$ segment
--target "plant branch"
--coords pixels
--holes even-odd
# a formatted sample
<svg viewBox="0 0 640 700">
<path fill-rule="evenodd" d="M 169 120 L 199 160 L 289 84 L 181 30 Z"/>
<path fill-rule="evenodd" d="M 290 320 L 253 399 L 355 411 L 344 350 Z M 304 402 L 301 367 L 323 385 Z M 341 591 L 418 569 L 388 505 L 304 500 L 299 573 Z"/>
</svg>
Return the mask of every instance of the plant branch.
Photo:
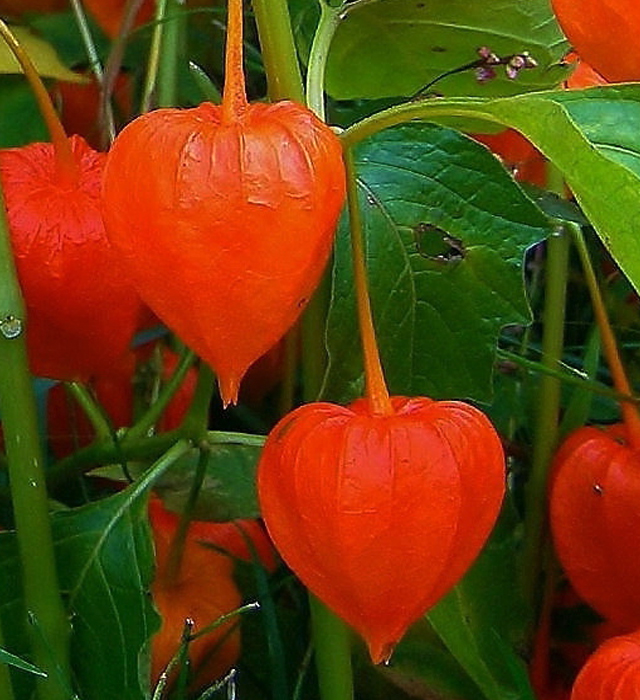
<svg viewBox="0 0 640 700">
<path fill-rule="evenodd" d="M 31 377 L 28 367 L 25 334 L 25 309 L 15 270 L 4 206 L 0 200 L 0 406 L 8 465 L 10 489 L 22 575 L 25 608 L 29 613 L 29 620 L 25 619 L 31 644 L 33 663 L 48 674 L 48 678 L 37 680 L 38 700 L 69 700 L 71 693 L 71 679 L 69 645 L 70 628 L 59 589 L 45 480 L 44 464 Z"/>
</svg>

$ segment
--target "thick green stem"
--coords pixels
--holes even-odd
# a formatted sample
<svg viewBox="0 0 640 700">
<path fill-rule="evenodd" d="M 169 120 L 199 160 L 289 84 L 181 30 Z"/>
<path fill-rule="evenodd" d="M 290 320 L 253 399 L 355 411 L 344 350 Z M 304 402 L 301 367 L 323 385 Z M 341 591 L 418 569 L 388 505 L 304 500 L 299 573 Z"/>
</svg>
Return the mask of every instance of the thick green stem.
<svg viewBox="0 0 640 700">
<path fill-rule="evenodd" d="M 343 621 L 314 596 L 309 595 L 313 636 L 315 661 L 319 680 L 320 696 L 323 700 L 352 700 L 354 696 L 351 663 L 351 637 L 349 629 Z"/>
<path fill-rule="evenodd" d="M 304 91 L 288 9 L 287 0 L 253 0 L 253 5 L 268 86 L 269 100 L 274 101 L 285 99 L 291 99 L 302 104 L 305 102 Z"/>
<path fill-rule="evenodd" d="M 37 681 L 38 700 L 68 700 L 72 694 L 69 649 L 70 627 L 59 591 L 42 454 L 32 382 L 28 367 L 25 337 L 25 309 L 16 275 L 4 207 L 0 197 L 0 407 L 8 465 L 10 486 L 22 572 L 25 607 L 30 619 L 23 621 L 28 628 L 34 664 L 47 673 L 48 677 Z"/>
<path fill-rule="evenodd" d="M 541 376 L 537 405 L 538 409 L 534 429 L 531 468 L 526 488 L 522 574 L 522 588 L 525 599 L 532 607 L 540 602 L 535 598 L 539 587 L 546 532 L 546 497 L 549 466 L 558 441 L 561 381 L 551 373 Z M 543 316 L 542 364 L 556 370 L 560 365 L 563 349 L 566 294 L 570 238 L 561 228 L 547 240 L 547 260 L 545 268 L 545 298 Z"/>
</svg>

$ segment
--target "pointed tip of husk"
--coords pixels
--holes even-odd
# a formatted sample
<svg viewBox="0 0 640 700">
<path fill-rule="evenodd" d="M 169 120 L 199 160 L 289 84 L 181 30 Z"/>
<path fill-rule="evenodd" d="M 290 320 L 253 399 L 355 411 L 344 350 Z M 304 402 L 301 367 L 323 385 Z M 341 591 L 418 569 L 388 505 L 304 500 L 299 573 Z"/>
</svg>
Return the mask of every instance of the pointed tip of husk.
<svg viewBox="0 0 640 700">
<path fill-rule="evenodd" d="M 226 376 L 218 375 L 218 380 L 219 390 L 224 410 L 231 405 L 236 405 L 238 401 L 238 397 L 242 376 L 232 375 L 227 374 Z"/>
<path fill-rule="evenodd" d="M 367 644 L 371 660 L 376 665 L 382 664 L 384 665 L 388 664 L 397 644 L 397 641 L 389 641 L 369 640 Z"/>
</svg>

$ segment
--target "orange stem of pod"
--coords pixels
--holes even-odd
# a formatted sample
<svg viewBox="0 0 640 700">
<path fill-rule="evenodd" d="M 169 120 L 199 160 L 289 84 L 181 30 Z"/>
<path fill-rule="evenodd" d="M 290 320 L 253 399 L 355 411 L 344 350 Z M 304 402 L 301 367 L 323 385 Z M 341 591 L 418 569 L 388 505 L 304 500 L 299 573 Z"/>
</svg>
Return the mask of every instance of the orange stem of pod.
<svg viewBox="0 0 640 700">
<path fill-rule="evenodd" d="M 36 68 L 25 50 L 4 21 L 0 20 L 0 35 L 20 65 L 26 78 L 29 83 L 50 136 L 54 148 L 57 171 L 63 185 L 73 185 L 77 183 L 79 176 L 78 168 L 75 160 L 66 134 L 55 109 L 50 96 L 41 79 Z"/>
<path fill-rule="evenodd" d="M 624 396 L 631 396 L 633 392 L 627 377 L 619 352 L 616 340 L 609 321 L 605 306 L 582 234 L 574 229 L 574 236 L 582 264 L 587 284 L 591 297 L 594 314 L 601 338 L 603 351 L 612 376 L 613 383 L 617 392 Z M 635 448 L 640 448 L 640 417 L 636 406 L 633 402 L 623 399 L 621 403 L 621 411 L 627 431 L 630 444 Z"/>
<path fill-rule="evenodd" d="M 228 5 L 227 36 L 225 59 L 225 79 L 223 97 L 221 122 L 226 125 L 237 121 L 247 109 L 248 105 L 243 67 L 243 7 L 242 0 L 229 0 Z"/>
<path fill-rule="evenodd" d="M 352 153 L 345 151 L 345 165 L 347 176 L 347 197 L 349 213 L 355 289 L 360 332 L 363 349 L 366 394 L 374 414 L 389 415 L 394 413 L 385 379 L 377 343 L 369 295 L 362 229 L 362 222 L 358 200 L 356 173 Z"/>
</svg>

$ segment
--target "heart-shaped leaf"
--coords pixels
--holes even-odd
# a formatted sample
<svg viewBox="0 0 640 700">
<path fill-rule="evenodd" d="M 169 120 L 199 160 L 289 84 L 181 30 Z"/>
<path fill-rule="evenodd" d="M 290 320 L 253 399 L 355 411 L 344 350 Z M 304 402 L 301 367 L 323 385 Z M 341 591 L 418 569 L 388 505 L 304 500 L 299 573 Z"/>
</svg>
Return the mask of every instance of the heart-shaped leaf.
<svg viewBox="0 0 640 700">
<path fill-rule="evenodd" d="M 356 154 L 373 307 L 384 366 L 392 393 L 489 400 L 496 342 L 503 325 L 529 322 L 529 312 L 523 288 L 522 265 L 525 250 L 551 233 L 548 222 L 486 148 L 450 129 L 426 125 L 406 125 L 379 133 L 361 145 Z M 363 374 L 356 322 L 351 261 L 345 221 L 338 237 L 334 271 L 334 288 L 327 333 L 330 363 L 323 394 L 332 400 L 344 402 L 363 392 Z"/>
</svg>

